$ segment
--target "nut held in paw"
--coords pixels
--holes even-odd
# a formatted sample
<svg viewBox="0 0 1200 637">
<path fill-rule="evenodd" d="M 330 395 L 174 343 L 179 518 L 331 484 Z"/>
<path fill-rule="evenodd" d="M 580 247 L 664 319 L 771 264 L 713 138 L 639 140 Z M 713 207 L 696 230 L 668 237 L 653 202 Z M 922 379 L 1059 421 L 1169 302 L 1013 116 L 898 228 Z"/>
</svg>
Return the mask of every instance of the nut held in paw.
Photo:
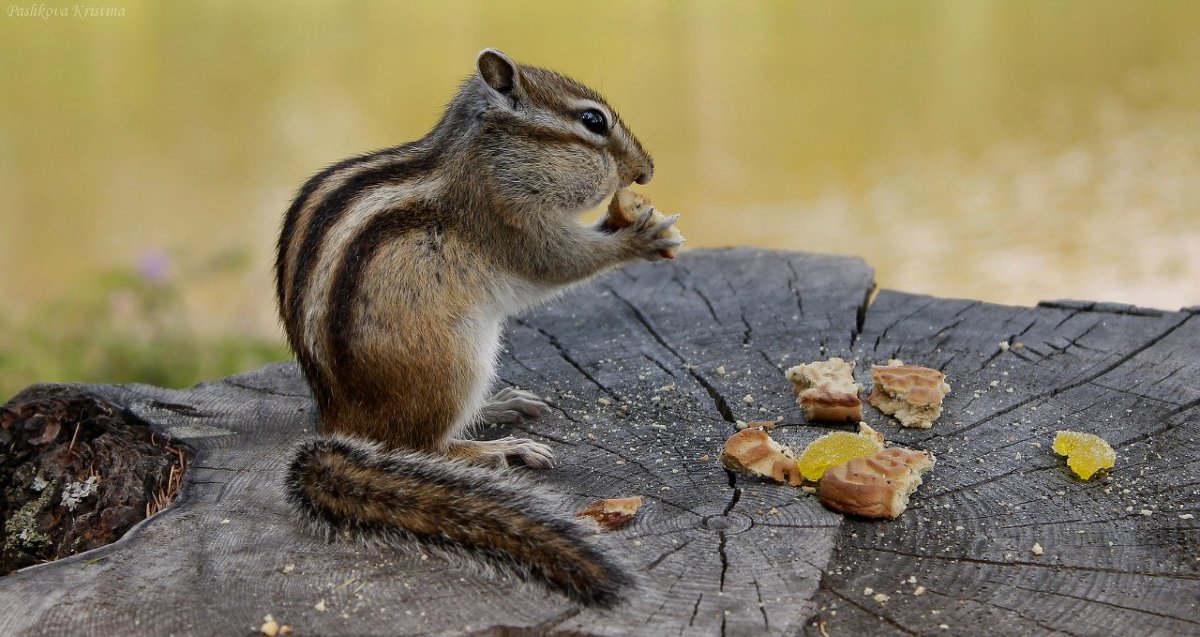
<svg viewBox="0 0 1200 637">
<path fill-rule="evenodd" d="M 656 224 L 666 220 L 666 216 L 656 209 L 648 199 L 639 193 L 629 190 L 620 190 L 614 195 L 607 209 L 607 215 L 603 222 L 604 226 L 613 229 L 619 229 L 631 226 L 648 210 L 652 211 L 651 224 Z M 676 227 L 672 226 L 660 234 L 659 238 L 685 239 Z M 661 256 L 667 259 L 674 259 L 677 253 L 677 248 L 669 248 L 660 251 Z"/>
</svg>

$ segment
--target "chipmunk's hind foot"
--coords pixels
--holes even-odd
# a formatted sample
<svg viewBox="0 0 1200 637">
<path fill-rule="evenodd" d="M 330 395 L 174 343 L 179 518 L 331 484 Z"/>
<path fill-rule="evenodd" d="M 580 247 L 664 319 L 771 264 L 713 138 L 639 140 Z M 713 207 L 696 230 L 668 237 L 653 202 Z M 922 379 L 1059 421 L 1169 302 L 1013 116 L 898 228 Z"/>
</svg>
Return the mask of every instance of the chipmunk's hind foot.
<svg viewBox="0 0 1200 637">
<path fill-rule="evenodd" d="M 538 469 L 549 468 L 554 465 L 553 454 L 549 446 L 526 439 L 516 438 L 511 436 L 494 440 L 454 440 L 447 451 L 449 457 L 459 459 L 475 465 L 494 468 L 505 468 L 515 461 L 530 468 Z"/>
</svg>

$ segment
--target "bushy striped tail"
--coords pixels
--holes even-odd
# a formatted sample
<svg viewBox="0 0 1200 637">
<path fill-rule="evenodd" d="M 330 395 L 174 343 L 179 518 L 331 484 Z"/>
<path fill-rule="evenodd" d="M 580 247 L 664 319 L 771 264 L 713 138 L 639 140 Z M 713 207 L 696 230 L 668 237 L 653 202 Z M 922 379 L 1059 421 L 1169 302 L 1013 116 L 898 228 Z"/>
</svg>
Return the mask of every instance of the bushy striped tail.
<svg viewBox="0 0 1200 637">
<path fill-rule="evenodd" d="M 585 605 L 611 607 L 621 600 L 621 591 L 634 581 L 625 569 L 588 537 L 591 532 L 536 485 L 513 474 L 493 471 L 419 452 L 383 450 L 380 445 L 344 436 L 323 436 L 300 443 L 287 474 L 287 498 L 315 528 L 329 537 L 345 533 L 364 541 L 398 545 L 414 541 L 434 549 L 469 554 L 527 580 L 536 581 Z"/>
</svg>

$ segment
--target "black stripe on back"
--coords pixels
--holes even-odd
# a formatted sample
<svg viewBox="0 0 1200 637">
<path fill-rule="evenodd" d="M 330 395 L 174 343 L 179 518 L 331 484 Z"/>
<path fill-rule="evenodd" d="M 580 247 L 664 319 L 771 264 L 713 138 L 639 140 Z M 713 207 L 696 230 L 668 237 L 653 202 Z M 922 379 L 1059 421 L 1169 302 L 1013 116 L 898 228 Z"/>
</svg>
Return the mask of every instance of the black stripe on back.
<svg viewBox="0 0 1200 637">
<path fill-rule="evenodd" d="M 367 189 L 385 184 L 393 184 L 429 173 L 437 166 L 438 158 L 437 153 L 430 151 L 413 158 L 401 159 L 383 166 L 359 172 L 351 177 L 341 186 L 328 195 L 314 211 L 299 251 L 293 271 L 290 300 L 286 309 L 285 322 L 297 322 L 312 272 L 316 265 L 325 238 L 329 231 L 347 212 L 355 200 Z"/>
<path fill-rule="evenodd" d="M 292 242 L 292 237 L 302 209 L 321 184 L 336 173 L 352 166 L 366 162 L 393 151 L 393 149 L 371 152 L 348 158 L 327 167 L 307 180 L 298 192 L 285 215 L 281 232 L 276 246 L 277 254 L 275 266 L 277 300 L 279 304 L 281 317 L 285 316 L 284 307 L 285 300 L 284 277 L 288 249 Z"/>
<path fill-rule="evenodd" d="M 380 213 L 368 222 L 347 245 L 332 282 L 327 319 L 329 334 L 329 358 L 335 379 L 345 380 L 347 371 L 346 366 L 352 359 L 350 350 L 354 327 L 352 323 L 355 304 L 360 301 L 360 290 L 363 272 L 381 247 L 407 234 L 423 230 L 427 233 L 424 245 L 430 257 L 440 257 L 443 230 L 433 211 L 413 205 L 406 208 L 399 208 Z"/>
</svg>

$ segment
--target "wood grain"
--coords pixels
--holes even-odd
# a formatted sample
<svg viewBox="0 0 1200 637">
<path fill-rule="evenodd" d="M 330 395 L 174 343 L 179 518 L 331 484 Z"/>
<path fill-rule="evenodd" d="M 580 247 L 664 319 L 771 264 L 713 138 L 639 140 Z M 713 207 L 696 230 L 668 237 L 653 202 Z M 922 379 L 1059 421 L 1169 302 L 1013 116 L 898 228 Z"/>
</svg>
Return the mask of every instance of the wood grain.
<svg viewBox="0 0 1200 637">
<path fill-rule="evenodd" d="M 1200 321 L 1195 308 L 1177 312 L 1063 301 L 1022 309 L 885 291 L 870 305 L 872 269 L 856 258 L 741 250 L 686 252 L 675 262 L 626 268 L 513 321 L 501 365 L 501 382 L 532 390 L 553 401 L 555 411 L 540 420 L 479 432 L 484 437 L 519 434 L 551 444 L 561 466 L 532 475 L 580 506 L 596 498 L 642 495 L 647 502 L 635 522 L 607 538 L 638 570 L 642 587 L 629 603 L 612 612 L 582 610 L 539 589 L 481 576 L 473 567 L 407 552 L 325 543 L 302 532 L 280 500 L 280 481 L 292 443 L 315 429 L 312 402 L 294 364 L 286 363 L 181 391 L 139 386 L 88 386 L 78 388 L 118 404 L 196 450 L 181 499 L 110 546 L 0 579 L 0 635 L 169 635 L 252 634 L 268 612 L 301 635 L 628 635 L 1069 634 L 1193 634 L 1200 631 L 1200 521 L 1179 517 L 1200 510 L 1200 385 Z M 715 459 L 736 420 L 784 419 L 773 437 L 799 447 L 830 428 L 806 424 L 782 370 L 792 364 L 831 356 L 858 359 L 857 379 L 867 383 L 869 364 L 895 357 L 944 370 L 952 387 L 943 415 L 931 430 L 902 429 L 871 408 L 866 420 L 894 442 L 935 452 L 939 462 L 898 521 L 872 522 L 842 518 L 797 489 L 728 474 Z M 1111 441 L 1119 456 L 1110 478 L 1080 483 L 1048 449 L 1056 429 L 1092 431 Z"/>
</svg>

